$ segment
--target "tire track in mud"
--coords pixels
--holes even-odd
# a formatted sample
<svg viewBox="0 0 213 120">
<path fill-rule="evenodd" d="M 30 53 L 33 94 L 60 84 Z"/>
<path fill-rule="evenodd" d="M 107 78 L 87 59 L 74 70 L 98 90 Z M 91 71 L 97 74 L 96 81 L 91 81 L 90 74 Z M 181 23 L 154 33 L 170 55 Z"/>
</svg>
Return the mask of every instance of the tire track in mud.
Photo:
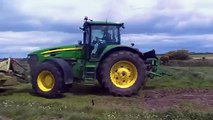
<svg viewBox="0 0 213 120">
<path fill-rule="evenodd" d="M 167 89 L 163 90 L 159 89 L 160 90 L 145 90 L 144 93 L 144 106 L 149 109 L 156 110 L 162 110 L 170 108 L 176 106 L 180 105 L 182 103 L 190 103 L 193 105 L 202 107 L 207 108 L 213 108 L 213 89 L 170 89 L 172 90 Z"/>
</svg>

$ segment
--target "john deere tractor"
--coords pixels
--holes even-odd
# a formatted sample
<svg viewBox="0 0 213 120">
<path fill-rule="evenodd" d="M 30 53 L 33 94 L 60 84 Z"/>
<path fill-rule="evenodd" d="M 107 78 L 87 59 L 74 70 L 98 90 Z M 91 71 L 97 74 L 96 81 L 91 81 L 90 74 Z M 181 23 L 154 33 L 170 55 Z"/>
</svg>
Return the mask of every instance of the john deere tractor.
<svg viewBox="0 0 213 120">
<path fill-rule="evenodd" d="M 79 43 L 75 45 L 71 45 L 63 46 L 52 48 L 44 49 L 33 52 L 28 55 L 28 62 L 30 66 L 31 70 L 32 82 L 32 86 L 35 92 L 39 95 L 45 97 L 57 97 L 58 95 L 62 95 L 65 90 L 75 82 L 88 83 L 96 83 L 95 80 L 98 80 L 101 86 L 106 89 L 112 94 L 118 96 L 130 96 L 135 94 L 144 86 L 147 76 L 156 71 L 157 63 L 157 58 L 154 50 L 145 53 L 141 53 L 138 49 L 134 48 L 134 45 L 127 46 L 121 45 L 121 41 L 120 32 L 124 27 L 124 23 L 110 22 L 102 21 L 98 21 L 88 20 L 86 17 L 82 28 L 80 28 L 83 32 L 83 41 L 79 41 Z"/>
</svg>

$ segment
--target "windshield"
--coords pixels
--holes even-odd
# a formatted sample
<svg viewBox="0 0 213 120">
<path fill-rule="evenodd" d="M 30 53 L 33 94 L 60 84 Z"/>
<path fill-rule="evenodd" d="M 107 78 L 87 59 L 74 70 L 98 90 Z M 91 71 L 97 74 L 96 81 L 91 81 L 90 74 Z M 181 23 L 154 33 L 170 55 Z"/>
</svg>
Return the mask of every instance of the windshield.
<svg viewBox="0 0 213 120">
<path fill-rule="evenodd" d="M 91 36 L 92 41 L 94 41 L 98 39 L 101 40 L 106 43 L 119 43 L 120 39 L 119 41 L 120 37 L 119 36 L 119 26 L 112 26 L 108 25 L 104 26 L 97 25 L 95 26 L 91 26 L 92 33 Z"/>
</svg>

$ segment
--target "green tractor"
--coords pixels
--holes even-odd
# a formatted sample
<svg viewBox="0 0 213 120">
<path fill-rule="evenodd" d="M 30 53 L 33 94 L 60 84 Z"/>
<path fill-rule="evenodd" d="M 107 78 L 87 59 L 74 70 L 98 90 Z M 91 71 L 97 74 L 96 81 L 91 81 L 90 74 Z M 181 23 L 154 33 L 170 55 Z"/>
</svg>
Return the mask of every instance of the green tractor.
<svg viewBox="0 0 213 120">
<path fill-rule="evenodd" d="M 83 32 L 83 41 L 79 41 L 78 45 L 72 45 L 62 46 L 54 48 L 50 48 L 37 51 L 33 52 L 28 55 L 28 62 L 30 66 L 32 79 L 32 86 L 34 91 L 39 95 L 45 97 L 56 97 L 63 94 L 63 92 L 75 82 L 79 82 L 87 84 L 95 83 L 97 79 L 101 86 L 106 89 L 112 94 L 118 96 L 130 96 L 136 94 L 144 85 L 146 81 L 147 76 L 155 75 L 155 71 L 157 71 L 158 60 L 154 50 L 145 53 L 141 53 L 138 49 L 134 48 L 134 44 L 127 46 L 121 45 L 120 29 L 124 28 L 124 24 L 115 22 L 105 22 L 89 20 L 86 18 L 82 28 L 80 28 Z"/>
</svg>

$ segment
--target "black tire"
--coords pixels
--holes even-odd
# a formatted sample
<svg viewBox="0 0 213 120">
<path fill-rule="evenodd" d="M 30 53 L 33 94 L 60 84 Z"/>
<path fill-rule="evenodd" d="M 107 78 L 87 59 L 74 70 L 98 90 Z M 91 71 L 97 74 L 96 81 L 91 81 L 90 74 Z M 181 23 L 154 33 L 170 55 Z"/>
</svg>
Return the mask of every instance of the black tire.
<svg viewBox="0 0 213 120">
<path fill-rule="evenodd" d="M 144 61 L 138 56 L 138 54 L 133 53 L 130 51 L 117 51 L 112 53 L 102 61 L 102 62 L 99 69 L 98 77 L 100 84 L 112 94 L 116 96 L 130 96 L 136 94 L 137 94 L 141 87 L 143 87 L 145 80 L 146 73 Z M 134 84 L 127 88 L 122 88 L 115 86 L 111 80 L 110 75 L 110 71 L 113 65 L 119 61 L 125 61 L 123 60 L 130 62 L 136 67 L 138 76 L 137 77 L 136 82 L 135 80 Z"/>
<path fill-rule="evenodd" d="M 58 67 L 54 63 L 50 62 L 45 62 L 41 64 L 36 68 L 35 74 L 33 75 L 34 77 L 32 79 L 32 85 L 34 92 L 38 95 L 43 97 L 52 98 L 61 97 L 62 95 L 64 82 L 63 81 L 63 77 L 62 73 Z M 50 91 L 43 91 L 39 88 L 37 80 L 38 76 L 42 71 L 47 71 L 51 73 L 53 75 L 54 79 L 54 84 Z"/>
</svg>

